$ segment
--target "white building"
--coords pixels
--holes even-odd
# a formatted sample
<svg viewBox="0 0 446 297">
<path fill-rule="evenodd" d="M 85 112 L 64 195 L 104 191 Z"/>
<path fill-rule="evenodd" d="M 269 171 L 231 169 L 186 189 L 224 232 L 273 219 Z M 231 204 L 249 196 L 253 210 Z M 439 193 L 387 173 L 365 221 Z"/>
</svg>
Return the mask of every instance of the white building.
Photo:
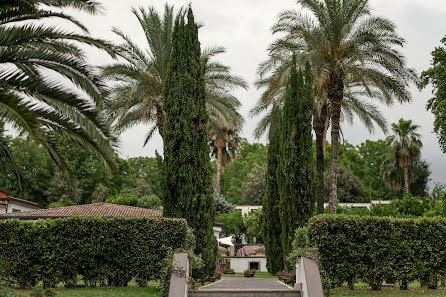
<svg viewBox="0 0 446 297">
<path fill-rule="evenodd" d="M 0 189 L 0 214 L 11 213 L 25 211 L 35 210 L 40 209 L 39 204 L 37 203 L 21 199 L 9 196 L 8 192 L 5 191 Z"/>
<path fill-rule="evenodd" d="M 238 256 L 233 256 L 231 257 L 227 257 L 226 256 L 225 261 L 230 263 L 229 266 L 232 269 L 237 273 L 243 273 L 246 269 L 251 269 L 255 270 L 259 272 L 267 272 L 267 261 L 265 256 L 247 256 L 249 257 L 243 256 L 244 257 Z"/>
<path fill-rule="evenodd" d="M 369 203 L 338 203 L 338 206 L 342 207 L 353 208 L 366 208 L 370 210 L 373 205 L 381 204 L 383 205 L 387 205 L 391 203 L 393 201 L 389 200 L 373 200 Z M 329 203 L 324 203 L 324 208 L 327 208 L 329 205 Z"/>
<path fill-rule="evenodd" d="M 247 215 L 253 210 L 258 210 L 262 209 L 262 206 L 260 205 L 242 205 L 240 206 L 236 206 L 235 209 L 241 210 L 243 216 Z"/>
</svg>

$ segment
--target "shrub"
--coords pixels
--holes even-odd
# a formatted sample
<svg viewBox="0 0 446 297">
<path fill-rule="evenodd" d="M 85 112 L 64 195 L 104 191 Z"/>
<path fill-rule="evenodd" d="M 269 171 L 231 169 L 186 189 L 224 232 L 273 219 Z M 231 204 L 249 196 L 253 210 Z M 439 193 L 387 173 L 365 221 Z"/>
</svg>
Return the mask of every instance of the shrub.
<svg viewBox="0 0 446 297">
<path fill-rule="evenodd" d="M 152 209 L 154 209 L 158 210 L 162 209 L 162 203 L 160 198 L 154 194 L 150 194 L 152 195 L 142 196 L 137 202 L 137 207 Z"/>
<path fill-rule="evenodd" d="M 402 219 L 337 215 L 339 216 L 319 216 L 312 219 L 309 224 L 308 233 L 311 245 L 318 250 L 320 262 L 333 282 L 337 283 L 353 279 L 367 281 L 373 289 L 380 289 L 384 280 L 399 283 L 402 289 L 406 289 L 409 283 L 417 280 L 431 288 L 435 288 L 440 277 L 446 274 L 446 246 L 443 239 L 446 238 L 446 220 L 422 218 L 418 219 Z"/>
<path fill-rule="evenodd" d="M 42 281 L 45 287 L 50 287 L 60 282 L 68 284 L 78 275 L 82 275 L 86 282 L 92 284 L 106 280 L 110 286 L 123 286 L 134 277 L 144 280 L 159 279 L 163 259 L 172 251 L 186 247 L 189 233 L 186 221 L 182 219 L 142 218 L 88 218 L 74 217 L 62 219 L 31 221 L 7 220 L 0 220 L 0 258 L 4 259 L 6 272 L 17 280 L 18 284 L 22 286 L 33 286 Z"/>
</svg>

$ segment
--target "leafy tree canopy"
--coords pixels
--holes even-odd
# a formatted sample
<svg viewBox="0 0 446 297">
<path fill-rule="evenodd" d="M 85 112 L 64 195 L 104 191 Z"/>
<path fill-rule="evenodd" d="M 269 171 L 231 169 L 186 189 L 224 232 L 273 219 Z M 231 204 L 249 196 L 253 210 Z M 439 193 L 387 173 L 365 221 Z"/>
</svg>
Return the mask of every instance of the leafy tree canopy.
<svg viewBox="0 0 446 297">
<path fill-rule="evenodd" d="M 268 146 L 258 143 L 251 144 L 244 140 L 240 148 L 240 152 L 236 159 L 231 162 L 225 169 L 224 181 L 224 185 L 222 185 L 222 192 L 230 203 L 241 204 L 242 200 L 243 185 L 249 180 L 248 175 L 256 165 L 266 165 L 267 163 Z"/>
<path fill-rule="evenodd" d="M 263 200 L 266 193 L 266 166 L 262 164 L 257 164 L 248 175 L 248 181 L 243 185 L 242 196 L 242 205 L 262 205 Z"/>
</svg>

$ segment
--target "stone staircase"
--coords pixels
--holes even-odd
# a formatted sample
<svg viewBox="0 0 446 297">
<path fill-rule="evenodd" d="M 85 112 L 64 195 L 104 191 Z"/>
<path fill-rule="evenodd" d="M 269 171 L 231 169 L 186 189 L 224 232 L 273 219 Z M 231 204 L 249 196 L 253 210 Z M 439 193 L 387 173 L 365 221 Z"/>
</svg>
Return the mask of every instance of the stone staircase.
<svg viewBox="0 0 446 297">
<path fill-rule="evenodd" d="M 188 297 L 301 297 L 301 292 L 297 290 L 270 289 L 207 289 L 205 290 L 189 291 Z"/>
</svg>

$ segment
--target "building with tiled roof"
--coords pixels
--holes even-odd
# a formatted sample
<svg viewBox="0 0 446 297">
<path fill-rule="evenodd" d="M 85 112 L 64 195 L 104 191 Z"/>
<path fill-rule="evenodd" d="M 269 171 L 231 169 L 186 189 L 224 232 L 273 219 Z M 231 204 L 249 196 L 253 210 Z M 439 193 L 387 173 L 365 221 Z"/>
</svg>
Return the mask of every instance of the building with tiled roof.
<svg viewBox="0 0 446 297">
<path fill-rule="evenodd" d="M 95 204 L 90 204 L 71 206 L 35 210 L 31 211 L 25 211 L 14 213 L 0 214 L 0 219 L 12 218 L 27 219 L 62 218 L 77 216 L 92 217 L 162 217 L 162 211 L 150 209 L 107 203 L 93 203 Z"/>
<path fill-rule="evenodd" d="M 9 193 L 5 191 L 0 189 L 0 215 L 10 213 L 17 213 L 23 211 L 30 211 L 40 209 L 39 204 L 37 203 L 18 198 L 12 197 Z"/>
</svg>

